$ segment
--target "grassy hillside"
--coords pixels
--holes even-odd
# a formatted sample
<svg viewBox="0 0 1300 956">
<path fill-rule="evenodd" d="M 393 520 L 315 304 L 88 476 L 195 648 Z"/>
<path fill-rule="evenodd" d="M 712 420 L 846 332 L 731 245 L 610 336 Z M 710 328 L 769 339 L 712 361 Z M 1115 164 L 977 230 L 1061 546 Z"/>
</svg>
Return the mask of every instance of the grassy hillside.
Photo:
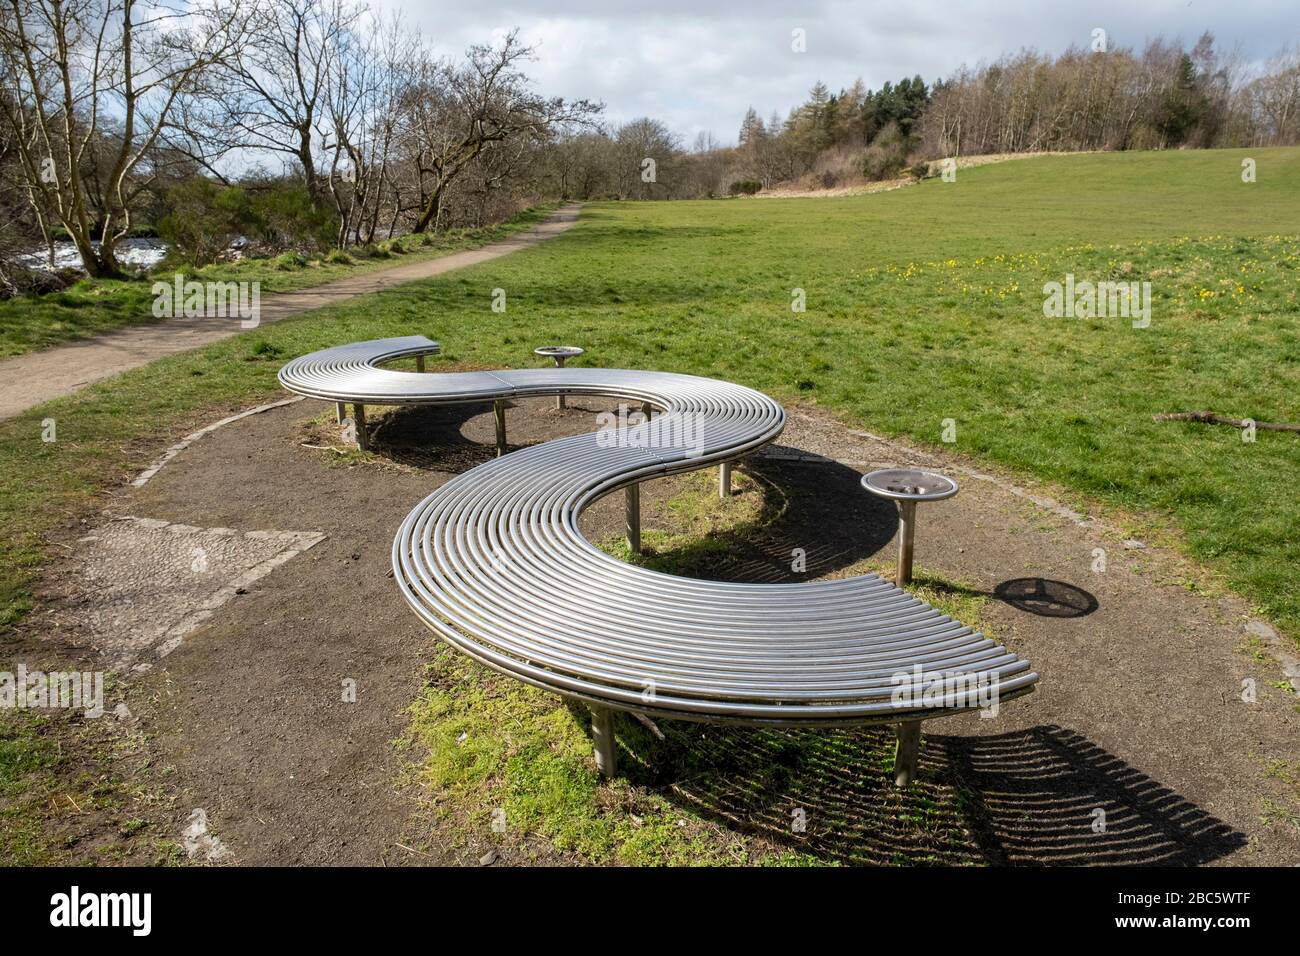
<svg viewBox="0 0 1300 956">
<path fill-rule="evenodd" d="M 738 200 L 738 209 L 723 209 L 715 201 L 655 206 L 637 219 L 649 225 L 680 228 L 702 226 L 733 230 L 733 235 L 784 237 L 806 224 L 798 239 L 799 264 L 820 253 L 833 257 L 840 268 L 854 261 L 896 261 L 942 258 L 952 255 L 1039 250 L 1086 242 L 1103 243 L 1209 234 L 1254 236 L 1296 231 L 1300 225 L 1300 148 L 1087 154 L 1041 157 L 960 170 L 953 184 L 931 179 L 916 186 L 872 196 L 786 201 Z M 1256 183 L 1241 182 L 1241 162 L 1248 157 L 1256 160 Z"/>
</svg>

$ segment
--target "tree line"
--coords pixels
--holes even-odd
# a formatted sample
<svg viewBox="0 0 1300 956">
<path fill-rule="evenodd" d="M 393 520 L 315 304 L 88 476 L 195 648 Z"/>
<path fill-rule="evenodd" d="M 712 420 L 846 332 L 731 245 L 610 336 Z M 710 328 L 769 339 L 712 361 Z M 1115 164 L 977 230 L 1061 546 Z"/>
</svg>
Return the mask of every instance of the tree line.
<svg viewBox="0 0 1300 956">
<path fill-rule="evenodd" d="M 1289 47 L 1253 71 L 1237 55 L 1221 53 L 1207 32 L 1189 50 L 1156 38 L 1142 48 L 1072 47 L 1056 57 L 1027 49 L 975 67 L 964 66 L 929 85 L 918 74 L 870 90 L 860 80 L 835 93 L 819 81 L 802 103 L 783 116 L 776 112 L 765 119 L 751 106 L 741 122 L 737 146 L 720 148 L 705 133 L 688 150 L 655 120 L 640 120 L 612 133 L 588 132 L 563 143 L 565 172 L 554 184 L 565 194 L 585 198 L 609 194 L 639 198 L 703 197 L 787 185 L 811 189 L 897 177 L 906 172 L 927 176 L 934 160 L 993 153 L 1289 145 L 1300 143 L 1300 45 Z M 660 175 L 654 184 L 636 183 L 633 156 L 654 154 Z"/>
<path fill-rule="evenodd" d="M 518 185 L 534 175 L 539 151 L 563 128 L 586 128 L 599 116 L 600 104 L 549 97 L 535 91 L 524 70 L 534 52 L 513 33 L 494 43 L 471 46 L 460 58 L 441 57 L 397 16 L 381 17 L 347 0 L 0 0 L 0 185 L 4 218 L 52 247 L 56 237 L 72 240 L 90 276 L 121 275 L 115 247 L 145 220 L 170 225 L 178 242 L 197 254 L 209 233 L 247 233 L 268 243 L 346 246 L 405 231 L 420 232 L 499 219 L 519 202 Z M 267 157 L 280 157 L 281 168 L 266 169 Z"/>
<path fill-rule="evenodd" d="M 919 132 L 922 152 L 930 157 L 1049 150 L 1112 150 L 1289 145 L 1300 141 L 1300 46 L 1289 47 L 1252 73 L 1235 54 L 1218 51 L 1213 36 L 1206 32 L 1188 51 L 1159 39 L 1148 42 L 1141 53 L 1125 47 L 1109 51 L 1071 48 L 1056 58 L 1027 50 L 972 69 L 963 68 L 935 86 Z"/>
</svg>

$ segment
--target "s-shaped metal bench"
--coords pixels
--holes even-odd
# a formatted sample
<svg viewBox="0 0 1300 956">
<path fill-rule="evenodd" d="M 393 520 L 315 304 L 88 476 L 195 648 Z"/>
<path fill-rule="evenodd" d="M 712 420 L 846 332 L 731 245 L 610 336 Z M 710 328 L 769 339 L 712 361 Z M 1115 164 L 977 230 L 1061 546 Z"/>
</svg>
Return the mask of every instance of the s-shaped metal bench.
<svg viewBox="0 0 1300 956">
<path fill-rule="evenodd" d="M 565 394 L 627 399 L 661 409 L 653 419 L 631 427 L 552 440 L 481 464 L 445 483 L 417 505 L 396 532 L 392 554 L 393 573 L 403 596 L 426 626 L 468 656 L 506 675 L 590 706 L 597 767 L 606 775 L 616 772 L 612 711 L 625 710 L 663 718 L 757 726 L 828 727 L 875 723 L 898 724 L 895 782 L 905 786 L 915 777 L 921 721 L 1029 693 L 1038 678 L 1026 660 L 873 574 L 845 579 L 786 584 L 752 584 L 683 579 L 626 563 L 597 549 L 579 531 L 578 518 L 594 501 L 620 489 L 626 490 L 630 532 L 638 482 L 736 459 L 774 440 L 784 428 L 784 409 L 763 393 L 727 382 L 673 373 L 591 368 L 560 368 L 421 374 L 381 368 L 384 362 L 437 349 L 427 338 L 413 337 L 352 344 L 300 357 L 281 369 L 279 380 L 290 391 L 332 401 L 392 405 L 479 402 Z"/>
</svg>

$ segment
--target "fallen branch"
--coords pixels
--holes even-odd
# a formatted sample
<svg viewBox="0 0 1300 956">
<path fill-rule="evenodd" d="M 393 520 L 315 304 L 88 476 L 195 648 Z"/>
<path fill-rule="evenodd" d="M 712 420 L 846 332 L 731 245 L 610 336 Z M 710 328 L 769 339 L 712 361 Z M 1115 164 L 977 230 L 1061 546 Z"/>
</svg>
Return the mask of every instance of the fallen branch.
<svg viewBox="0 0 1300 956">
<path fill-rule="evenodd" d="M 648 715 L 635 711 L 630 712 L 634 718 L 652 732 L 655 737 L 660 741 L 664 741 L 666 737 L 654 721 Z"/>
<path fill-rule="evenodd" d="M 1236 419 L 1219 415 L 1209 411 L 1195 411 L 1191 412 L 1159 413 L 1152 416 L 1154 421 L 1190 421 L 1214 424 L 1222 424 L 1244 429 L 1252 424 L 1251 420 L 1245 419 Z M 1286 423 L 1273 423 L 1256 421 L 1252 423 L 1257 430 L 1265 430 L 1291 432 L 1300 432 L 1300 424 Z"/>
<path fill-rule="evenodd" d="M 328 450 L 340 455 L 347 454 L 347 450 L 330 445 L 317 445 L 304 442 L 300 442 L 300 446 L 306 448 L 314 450 Z"/>
</svg>

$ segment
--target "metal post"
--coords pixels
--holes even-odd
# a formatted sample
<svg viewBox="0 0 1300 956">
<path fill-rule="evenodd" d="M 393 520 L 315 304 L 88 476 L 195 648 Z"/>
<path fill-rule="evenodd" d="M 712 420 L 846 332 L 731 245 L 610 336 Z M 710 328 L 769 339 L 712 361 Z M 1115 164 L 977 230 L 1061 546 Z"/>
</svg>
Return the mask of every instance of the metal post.
<svg viewBox="0 0 1300 956">
<path fill-rule="evenodd" d="M 422 373 L 426 371 L 425 360 L 425 356 L 423 354 L 416 356 L 416 371 Z"/>
<path fill-rule="evenodd" d="M 495 418 L 497 454 L 499 457 L 505 454 L 507 446 L 506 441 L 506 432 L 505 405 L 503 400 L 495 400 L 493 406 Z"/>
<path fill-rule="evenodd" d="M 566 408 L 566 400 L 565 395 L 561 394 L 556 396 L 556 408 L 561 410 Z M 563 368 L 565 365 L 565 357 L 557 354 L 554 358 L 557 368 Z"/>
<path fill-rule="evenodd" d="M 612 777 L 616 772 L 617 755 L 613 729 L 613 713 L 611 709 L 597 706 L 590 706 L 592 718 L 591 724 L 596 764 L 598 770 L 603 777 Z"/>
<path fill-rule="evenodd" d="M 364 404 L 358 403 L 354 403 L 354 417 L 353 415 L 357 444 L 359 450 L 368 450 L 369 444 L 365 415 L 365 408 Z"/>
<path fill-rule="evenodd" d="M 911 500 L 899 500 L 897 503 L 899 515 L 899 552 L 896 579 L 896 584 L 901 587 L 911 582 L 912 578 L 913 552 L 915 525 L 916 502 Z"/>
<path fill-rule="evenodd" d="M 912 720 L 899 723 L 897 729 L 897 744 L 895 760 L 895 786 L 902 788 L 908 787 L 916 777 L 921 733 L 921 720 Z"/>
<path fill-rule="evenodd" d="M 648 403 L 642 403 L 641 410 L 644 421 L 648 422 L 652 419 L 653 407 Z"/>
<path fill-rule="evenodd" d="M 336 415 L 338 424 L 342 425 L 347 418 L 346 403 L 344 402 L 336 402 Z"/>
<path fill-rule="evenodd" d="M 728 499 L 732 493 L 731 478 L 732 462 L 722 462 L 719 467 L 719 497 L 724 500 Z"/>
<path fill-rule="evenodd" d="M 639 484 L 633 484 L 625 487 L 626 533 L 630 551 L 635 554 L 641 553 Z"/>
</svg>

